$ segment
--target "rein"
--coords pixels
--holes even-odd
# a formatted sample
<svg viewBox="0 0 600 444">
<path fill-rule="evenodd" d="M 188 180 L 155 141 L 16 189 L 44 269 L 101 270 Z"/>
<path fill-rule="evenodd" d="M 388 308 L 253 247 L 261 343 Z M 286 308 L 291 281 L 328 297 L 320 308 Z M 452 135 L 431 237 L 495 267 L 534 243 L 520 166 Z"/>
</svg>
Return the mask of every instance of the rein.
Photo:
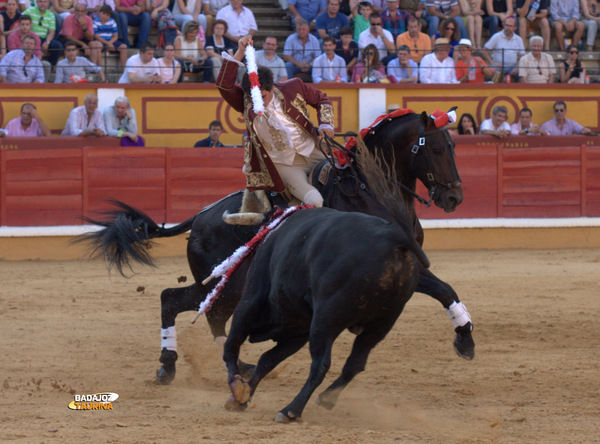
<svg viewBox="0 0 600 444">
<path fill-rule="evenodd" d="M 334 172 L 334 184 L 340 184 L 341 180 L 340 181 L 341 176 L 336 166 L 333 158 L 338 156 L 333 155 L 336 149 L 345 160 L 352 173 L 353 178 L 356 185 L 354 193 L 350 195 L 346 193 L 342 187 L 340 187 L 341 192 L 347 197 L 354 197 L 358 195 L 359 189 L 366 190 L 367 188 L 365 183 L 361 182 L 352 161 L 356 157 L 355 153 L 345 147 L 328 136 L 324 134 L 324 139 L 328 149 L 328 153 L 323 150 L 320 143 L 319 147 L 322 152 L 332 167 L 332 171 Z"/>
</svg>

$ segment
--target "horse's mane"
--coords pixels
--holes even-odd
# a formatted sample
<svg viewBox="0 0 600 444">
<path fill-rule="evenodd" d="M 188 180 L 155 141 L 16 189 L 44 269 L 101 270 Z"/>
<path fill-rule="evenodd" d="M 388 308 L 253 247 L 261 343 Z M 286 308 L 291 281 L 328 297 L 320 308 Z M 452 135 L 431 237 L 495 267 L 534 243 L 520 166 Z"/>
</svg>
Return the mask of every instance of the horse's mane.
<svg viewBox="0 0 600 444">
<path fill-rule="evenodd" d="M 393 219 L 403 230 L 411 243 L 412 248 L 416 253 L 423 264 L 428 267 L 429 263 L 423 251 L 414 238 L 412 222 L 409 216 L 408 206 L 405 203 L 402 191 L 398 181 L 395 170 L 390 165 L 377 151 L 371 152 L 360 137 L 356 145 L 357 161 L 360 166 L 370 190 L 378 202 L 389 212 Z M 392 154 L 392 162 L 394 162 L 393 153 Z"/>
</svg>

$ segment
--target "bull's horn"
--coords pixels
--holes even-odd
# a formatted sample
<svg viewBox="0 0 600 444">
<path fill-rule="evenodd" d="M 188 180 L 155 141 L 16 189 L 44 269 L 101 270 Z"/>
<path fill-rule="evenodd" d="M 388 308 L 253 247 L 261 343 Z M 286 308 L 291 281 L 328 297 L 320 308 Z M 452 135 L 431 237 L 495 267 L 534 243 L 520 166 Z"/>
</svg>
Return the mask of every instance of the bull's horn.
<svg viewBox="0 0 600 444">
<path fill-rule="evenodd" d="M 223 214 L 222 218 L 225 223 L 232 225 L 239 225 L 256 226 L 261 224 L 264 220 L 264 215 L 261 213 L 248 212 L 242 213 L 230 213 L 226 210 Z"/>
</svg>

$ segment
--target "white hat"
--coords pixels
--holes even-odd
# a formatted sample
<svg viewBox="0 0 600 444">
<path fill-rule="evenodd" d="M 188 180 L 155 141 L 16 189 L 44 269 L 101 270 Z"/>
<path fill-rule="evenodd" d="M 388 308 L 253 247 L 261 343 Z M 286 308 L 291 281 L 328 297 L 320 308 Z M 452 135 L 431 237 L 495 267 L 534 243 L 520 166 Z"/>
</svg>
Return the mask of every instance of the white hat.
<svg viewBox="0 0 600 444">
<path fill-rule="evenodd" d="M 470 39 L 464 38 L 459 41 L 458 46 L 465 46 L 472 47 L 472 43 Z"/>
</svg>

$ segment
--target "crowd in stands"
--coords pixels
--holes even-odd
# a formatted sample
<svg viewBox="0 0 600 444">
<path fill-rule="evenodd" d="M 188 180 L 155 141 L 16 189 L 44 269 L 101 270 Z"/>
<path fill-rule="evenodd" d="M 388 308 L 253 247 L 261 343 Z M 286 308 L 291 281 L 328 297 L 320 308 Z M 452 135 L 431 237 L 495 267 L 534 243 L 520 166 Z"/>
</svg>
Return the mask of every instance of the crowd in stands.
<svg viewBox="0 0 600 444">
<path fill-rule="evenodd" d="M 480 83 L 488 81 L 534 83 L 583 83 L 589 78 L 579 56 L 579 51 L 593 51 L 600 22 L 600 0 L 278 0 L 290 19 L 290 33 L 285 42 L 282 54 L 277 54 L 278 40 L 272 35 L 256 42 L 258 64 L 271 67 L 277 81 L 298 77 L 307 82 L 370 83 Z M 122 74 L 118 83 L 180 83 L 186 73 L 197 74 L 197 81 L 208 83 L 214 81 L 221 66 L 223 53 L 233 54 L 241 37 L 256 34 L 258 25 L 252 10 L 243 5 L 243 0 L 8 0 L 0 3 L 0 82 L 19 83 L 42 83 L 50 80 L 52 74 L 55 83 L 109 80 L 103 62 L 106 53 L 118 55 Z M 158 30 L 158 50 L 148 39 L 153 26 Z M 563 54 L 558 67 L 549 51 L 552 46 Z M 129 40 L 128 27 L 138 27 L 135 41 Z M 138 49 L 140 53 L 128 57 L 130 48 Z"/>
</svg>

